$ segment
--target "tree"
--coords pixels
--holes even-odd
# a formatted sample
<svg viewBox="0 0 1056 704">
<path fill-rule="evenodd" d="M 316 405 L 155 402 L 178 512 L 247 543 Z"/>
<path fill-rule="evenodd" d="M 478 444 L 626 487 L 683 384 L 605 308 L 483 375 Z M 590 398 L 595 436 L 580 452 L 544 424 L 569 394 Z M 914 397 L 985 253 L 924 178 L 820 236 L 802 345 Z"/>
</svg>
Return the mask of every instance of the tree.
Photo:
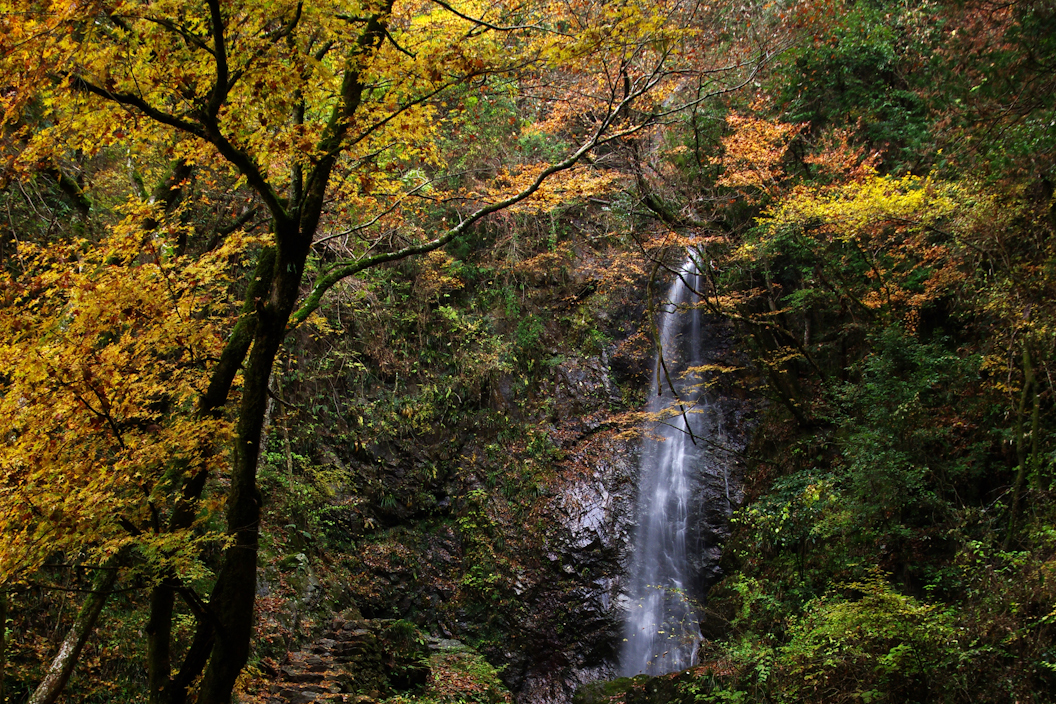
<svg viewBox="0 0 1056 704">
<path fill-rule="evenodd" d="M 221 0 L 6 0 L 0 3 L 4 122 L 12 178 L 51 172 L 84 212 L 96 210 L 83 237 L 21 245 L 5 264 L 3 314 L 6 363 L 1 371 L 5 436 L 14 440 L 2 459 L 4 546 L 2 579 L 16 583 L 49 559 L 128 564 L 151 589 L 147 663 L 151 702 L 182 702 L 200 676 L 200 702 L 227 702 L 251 648 L 261 498 L 256 476 L 274 360 L 289 330 L 309 321 L 327 291 L 364 270 L 439 249 L 497 212 L 540 195 L 549 179 L 566 172 L 571 185 L 601 166 L 583 164 L 588 154 L 641 133 L 678 109 L 743 84 L 766 50 L 707 73 L 709 50 L 700 8 L 690 3 L 529 3 L 368 0 L 364 2 Z M 531 112 L 573 144 L 562 157 L 542 163 L 513 163 L 490 188 L 448 171 L 436 136 L 457 127 L 466 102 L 512 86 L 532 90 Z M 172 620 L 178 595 L 197 618 L 197 632 L 173 675 Z M 213 575 L 202 559 L 207 543 L 224 548 Z M 102 162 L 106 185 L 92 185 L 85 176 Z M 131 192 L 124 196 L 112 186 L 125 168 Z M 59 691 L 46 682 L 36 700 L 50 702 Z M 213 522 L 223 490 L 224 529 Z M 198 593 L 194 580 L 211 583 L 208 598 Z M 219 207 L 226 223 L 203 214 Z M 144 184 L 160 184 L 151 198 Z"/>
</svg>

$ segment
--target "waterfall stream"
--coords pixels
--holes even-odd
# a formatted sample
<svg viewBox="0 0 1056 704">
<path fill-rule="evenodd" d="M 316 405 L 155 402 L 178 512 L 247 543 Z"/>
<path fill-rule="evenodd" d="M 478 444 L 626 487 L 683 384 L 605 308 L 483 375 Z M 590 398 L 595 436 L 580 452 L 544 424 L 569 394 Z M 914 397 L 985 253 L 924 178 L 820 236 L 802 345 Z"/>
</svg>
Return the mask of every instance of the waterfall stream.
<svg viewBox="0 0 1056 704">
<path fill-rule="evenodd" d="M 636 550 L 629 579 L 628 608 L 620 666 L 623 675 L 660 674 L 692 667 L 701 638 L 697 612 L 699 577 L 695 570 L 699 514 L 695 498 L 705 441 L 711 430 L 700 377 L 686 369 L 701 366 L 704 342 L 701 311 L 692 305 L 699 276 L 692 261 L 687 258 L 670 289 L 657 320 L 660 346 L 648 407 L 650 418 L 644 439 L 640 469 Z"/>
</svg>

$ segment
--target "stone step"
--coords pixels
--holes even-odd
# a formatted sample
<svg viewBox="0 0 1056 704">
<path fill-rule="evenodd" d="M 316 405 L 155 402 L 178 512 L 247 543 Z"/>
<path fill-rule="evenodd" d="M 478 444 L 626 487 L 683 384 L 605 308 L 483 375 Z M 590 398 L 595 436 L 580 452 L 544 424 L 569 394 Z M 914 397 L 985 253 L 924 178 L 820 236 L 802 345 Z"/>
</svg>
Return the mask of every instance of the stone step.
<svg viewBox="0 0 1056 704">
<path fill-rule="evenodd" d="M 281 669 L 282 674 L 281 678 L 284 681 L 301 684 L 321 682 L 325 679 L 325 675 L 317 672 L 305 672 L 298 669 L 285 667 Z"/>
</svg>

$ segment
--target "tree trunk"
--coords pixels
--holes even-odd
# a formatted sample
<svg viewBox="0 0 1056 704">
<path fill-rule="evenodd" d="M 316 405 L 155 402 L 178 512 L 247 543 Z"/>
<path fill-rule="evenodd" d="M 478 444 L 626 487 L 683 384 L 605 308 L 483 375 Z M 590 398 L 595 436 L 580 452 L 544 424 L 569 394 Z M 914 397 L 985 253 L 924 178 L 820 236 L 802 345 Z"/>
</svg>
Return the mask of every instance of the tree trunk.
<svg viewBox="0 0 1056 704">
<path fill-rule="evenodd" d="M 150 618 L 146 626 L 148 657 L 147 667 L 148 687 L 148 701 L 152 704 L 165 704 L 171 668 L 171 641 L 172 621 L 175 598 L 175 592 L 169 580 L 165 580 L 152 590 L 150 605 Z"/>
<path fill-rule="evenodd" d="M 211 624 L 200 623 L 189 648 L 185 656 L 180 670 L 170 683 L 166 699 L 169 704 L 185 704 L 188 698 L 189 689 L 201 674 L 208 660 L 215 638 L 215 632 Z"/>
<path fill-rule="evenodd" d="M 8 593 L 5 591 L 0 591 L 0 704 L 4 704 L 6 700 L 6 695 L 5 686 L 7 646 L 6 637 L 6 630 L 8 603 Z"/>
<path fill-rule="evenodd" d="M 1031 430 L 1031 450 L 1030 454 L 1031 480 L 1031 484 L 1034 489 L 1042 490 L 1042 475 L 1040 453 L 1040 408 L 1041 396 L 1038 389 L 1038 384 L 1034 383 L 1033 406 Z"/>
<path fill-rule="evenodd" d="M 202 704 L 228 704 L 236 681 L 248 658 L 254 622 L 254 609 L 261 500 L 256 477 L 272 368 L 286 333 L 286 326 L 297 300 L 312 237 L 303 233 L 295 222 L 277 222 L 275 226 L 278 250 L 272 295 L 258 315 L 257 330 L 244 374 L 244 387 L 236 432 L 227 517 L 228 531 L 235 541 L 226 551 L 209 604 L 211 612 L 216 620 L 216 636 L 198 700 Z"/>
<path fill-rule="evenodd" d="M 1034 369 L 1031 354 L 1026 342 L 1024 342 L 1023 353 L 1024 381 L 1019 404 L 1016 412 L 1015 427 L 1016 454 L 1018 463 L 1018 467 L 1013 489 L 1013 496 L 1008 529 L 1002 548 L 1006 551 L 1010 548 L 1017 526 L 1023 488 L 1027 477 L 1028 461 L 1028 456 L 1024 423 L 1028 399 L 1031 393 L 1036 393 L 1034 387 L 1036 382 Z"/>
<path fill-rule="evenodd" d="M 158 586 L 152 595 L 148 625 L 148 678 L 151 704 L 184 704 L 188 689 L 203 670 L 215 638 L 210 613 L 195 613 L 199 621 L 197 632 L 178 675 L 170 681 L 171 663 L 171 625 L 176 585 L 167 582 Z M 267 247 L 260 253 L 239 319 L 227 342 L 210 379 L 209 385 L 199 402 L 197 413 L 200 418 L 217 414 L 227 401 L 231 386 L 249 350 L 257 330 L 259 301 L 269 295 L 274 275 L 275 247 Z M 168 529 L 172 532 L 190 527 L 198 512 L 198 501 L 205 486 L 207 475 L 204 469 L 199 469 L 186 482 L 170 517 Z"/>
<path fill-rule="evenodd" d="M 82 650 L 92 632 L 103 607 L 113 589 L 118 577 L 117 560 L 111 557 L 87 598 L 48 669 L 46 676 L 26 704 L 53 704 L 58 698 L 70 677 Z"/>
</svg>

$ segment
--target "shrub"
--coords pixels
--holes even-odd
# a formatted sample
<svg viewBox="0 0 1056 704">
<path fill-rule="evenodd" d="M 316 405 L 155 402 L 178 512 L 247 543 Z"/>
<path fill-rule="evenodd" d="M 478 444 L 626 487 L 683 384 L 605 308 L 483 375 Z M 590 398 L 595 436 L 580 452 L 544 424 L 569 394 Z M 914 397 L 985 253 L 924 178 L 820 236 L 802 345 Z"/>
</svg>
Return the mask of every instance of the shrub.
<svg viewBox="0 0 1056 704">
<path fill-rule="evenodd" d="M 777 661 L 780 685 L 779 700 L 801 702 L 904 702 L 941 700 L 942 684 L 947 682 L 961 651 L 950 618 L 935 607 L 898 593 L 887 583 L 879 570 L 874 570 L 868 579 L 848 584 L 808 604 L 805 615 L 791 628 L 791 641 L 780 649 Z"/>
</svg>

